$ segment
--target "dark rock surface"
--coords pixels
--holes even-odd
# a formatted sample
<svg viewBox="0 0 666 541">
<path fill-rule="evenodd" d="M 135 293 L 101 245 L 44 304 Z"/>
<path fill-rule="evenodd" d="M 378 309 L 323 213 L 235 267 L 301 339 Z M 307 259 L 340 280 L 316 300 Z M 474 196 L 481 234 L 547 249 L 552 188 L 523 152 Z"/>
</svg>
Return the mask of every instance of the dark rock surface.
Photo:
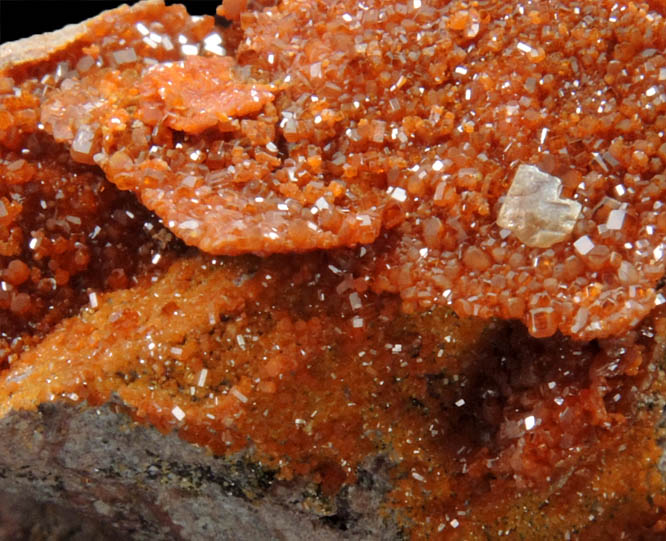
<svg viewBox="0 0 666 541">
<path fill-rule="evenodd" d="M 298 482 L 287 483 L 275 480 L 273 473 L 241 456 L 228 459 L 212 456 L 203 449 L 179 439 L 175 434 L 163 435 L 154 428 L 135 424 L 116 403 L 97 408 L 63 403 L 43 404 L 36 412 L 13 411 L 0 421 L 0 539 L 117 539 L 121 537 L 140 540 L 176 539 L 197 540 L 283 540 L 400 539 L 401 535 L 395 524 L 379 515 L 378 508 L 388 488 L 385 463 L 378 459 L 359 475 L 359 484 L 344 489 L 333 499 L 320 496 L 316 486 Z"/>
</svg>

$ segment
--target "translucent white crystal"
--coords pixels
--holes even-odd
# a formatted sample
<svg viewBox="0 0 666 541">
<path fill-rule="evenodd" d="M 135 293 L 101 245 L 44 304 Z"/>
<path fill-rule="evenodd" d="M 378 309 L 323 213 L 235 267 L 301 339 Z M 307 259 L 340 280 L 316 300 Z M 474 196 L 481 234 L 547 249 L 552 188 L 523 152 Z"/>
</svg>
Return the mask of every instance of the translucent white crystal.
<svg viewBox="0 0 666 541">
<path fill-rule="evenodd" d="M 182 229 L 186 229 L 195 230 L 200 228 L 202 223 L 198 220 L 194 219 L 190 219 L 180 223 L 180 228 Z"/>
<path fill-rule="evenodd" d="M 234 387 L 230 390 L 230 394 L 231 394 L 242 403 L 246 403 L 248 402 L 248 398 L 240 391 L 236 388 Z"/>
<path fill-rule="evenodd" d="M 582 255 L 586 255 L 588 253 L 594 248 L 594 244 L 588 236 L 584 235 L 578 239 L 574 242 L 574 247 L 578 253 Z"/>
<path fill-rule="evenodd" d="M 511 230 L 526 246 L 547 248 L 568 238 L 573 229 L 582 207 L 578 202 L 560 197 L 561 189 L 561 180 L 540 170 L 535 166 L 523 164 L 519 166 L 499 212 L 497 223 L 500 227 Z"/>
<path fill-rule="evenodd" d="M 524 419 L 524 422 L 526 430 L 532 430 L 535 426 L 536 424 L 536 420 L 534 416 L 530 415 Z"/>
<path fill-rule="evenodd" d="M 186 415 L 185 413 L 180 407 L 176 406 L 172 409 L 171 413 L 178 421 L 182 421 L 185 417 Z"/>
<path fill-rule="evenodd" d="M 76 70 L 82 73 L 88 70 L 94 65 L 95 61 L 92 56 L 86 55 L 81 58 L 76 65 Z"/>
<path fill-rule="evenodd" d="M 622 261 L 619 268 L 617 272 L 620 282 L 624 284 L 635 284 L 639 279 L 639 274 L 635 267 L 630 262 L 626 261 Z"/>
<path fill-rule="evenodd" d="M 589 315 L 589 311 L 584 307 L 580 307 L 577 312 L 571 330 L 574 333 L 578 333 L 586 325 Z"/>
<path fill-rule="evenodd" d="M 362 306 L 362 302 L 358 293 L 354 292 L 349 295 L 349 301 L 351 306 L 353 310 L 359 310 Z"/>
<path fill-rule="evenodd" d="M 186 44 L 181 46 L 181 51 L 183 55 L 190 56 L 198 55 L 199 53 L 199 46 L 197 45 L 190 44 Z"/>
<path fill-rule="evenodd" d="M 148 35 L 150 33 L 149 29 L 142 23 L 140 22 L 136 24 L 136 26 L 137 30 L 144 36 Z"/>
<path fill-rule="evenodd" d="M 75 152 L 86 155 L 90 153 L 93 143 L 95 135 L 93 129 L 87 125 L 82 125 L 78 130 L 76 135 L 72 143 L 72 148 Z"/>
<path fill-rule="evenodd" d="M 626 211 L 622 209 L 617 209 L 615 210 L 611 210 L 608 217 L 606 225 L 609 230 L 618 230 L 622 229 L 625 217 Z"/>
<path fill-rule="evenodd" d="M 202 388 L 205 384 L 208 372 L 207 368 L 203 368 L 200 373 L 197 385 Z"/>
<path fill-rule="evenodd" d="M 112 53 L 113 58 L 117 64 L 121 64 L 135 62 L 137 61 L 137 56 L 134 49 L 130 47 L 125 49 L 119 50 Z"/>
<path fill-rule="evenodd" d="M 525 53 L 529 53 L 532 51 L 532 47 L 526 43 L 520 42 L 517 44 L 517 48 L 521 51 Z"/>
<path fill-rule="evenodd" d="M 407 197 L 407 193 L 403 188 L 399 187 L 390 187 L 387 191 L 391 197 L 397 201 L 402 202 L 406 201 Z"/>
</svg>

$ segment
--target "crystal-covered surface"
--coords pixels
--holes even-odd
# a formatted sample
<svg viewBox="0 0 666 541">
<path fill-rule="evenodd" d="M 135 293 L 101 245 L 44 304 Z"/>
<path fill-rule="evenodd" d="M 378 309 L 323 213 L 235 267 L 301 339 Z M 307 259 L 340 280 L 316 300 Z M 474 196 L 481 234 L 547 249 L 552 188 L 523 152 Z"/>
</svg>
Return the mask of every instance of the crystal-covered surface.
<svg viewBox="0 0 666 541">
<path fill-rule="evenodd" d="M 290 253 L 321 249 L 348 249 L 343 257 L 355 259 L 354 278 L 377 292 L 399 292 L 409 312 L 447 303 L 460 315 L 521 319 L 535 336 L 544 337 L 559 331 L 583 339 L 616 335 L 637 324 L 658 302 L 656 287 L 665 268 L 666 216 L 662 208 L 666 192 L 663 71 L 666 67 L 664 16 L 620 3 L 603 1 L 579 6 L 566 2 L 540 3 L 528 9 L 510 2 L 471 7 L 457 3 L 416 1 L 395 4 L 332 2 L 325 10 L 307 0 L 287 0 L 266 9 L 247 8 L 227 31 L 216 27 L 212 18 L 190 18 L 175 6 L 156 16 L 160 2 L 141 4 L 136 16 L 93 27 L 81 43 L 66 50 L 28 84 L 15 72 L 0 83 L 8 96 L 0 122 L 13 146 L 13 130 L 38 128 L 69 146 L 74 161 L 99 165 L 111 182 L 136 194 L 183 241 L 215 255 Z M 515 225 L 524 240 L 496 222 L 519 164 L 528 164 L 561 181 L 560 200 L 581 206 L 570 235 L 565 211 L 562 223 L 536 224 L 543 218 L 553 221 L 558 202 Z M 6 162 L 7 175 L 18 180 L 31 174 L 18 153 Z M 24 91 L 35 99 L 30 115 L 16 112 L 11 100 Z"/>
<path fill-rule="evenodd" d="M 0 75 L 0 234 L 3 352 L 13 348 L 2 373 L 2 408 L 31 408 L 49 399 L 100 403 L 115 395 L 136 418 L 223 454 L 251 447 L 257 459 L 286 479 L 309 477 L 328 495 L 359 477 L 373 455 L 391 461 L 389 499 L 418 539 L 535 537 L 535 520 L 552 520 L 538 531 L 557 538 L 654 538 L 664 532 L 664 490 L 655 425 L 662 411 L 654 402 L 663 391 L 664 294 L 654 290 L 663 274 L 666 225 L 663 131 L 666 25 L 655 7 L 638 2 L 503 2 L 477 3 L 283 0 L 277 7 L 239 12 L 239 22 L 221 32 L 210 19 L 189 17 L 182 8 L 151 1 L 110 15 L 83 39 L 47 61 Z M 562 180 L 562 196 L 583 206 L 570 237 L 547 248 L 530 247 L 495 222 L 517 166 L 523 162 Z M 333 240 L 350 248 L 274 257 L 219 257 L 173 248 L 172 235 L 128 193 L 117 191 L 89 161 L 104 165 L 108 149 L 114 181 L 160 203 L 166 227 L 191 241 L 203 222 L 190 212 L 237 212 L 239 228 L 212 230 L 208 238 L 219 246 L 251 251 L 248 238 L 287 250 L 315 245 L 307 229 L 325 224 Z M 193 66 L 214 67 L 222 55 L 235 59 L 231 95 L 254 101 L 199 113 L 200 95 L 179 104 L 179 92 L 159 91 L 160 74 L 175 82 Z M 580 339 L 621 336 L 587 343 L 561 336 L 533 340 L 520 325 L 468 316 L 513 318 L 525 322 L 531 334 L 544 338 L 560 331 Z M 54 122 L 39 124 L 45 101 L 68 95 L 70 111 L 52 109 Z M 252 95 L 254 85 L 275 84 L 272 90 L 259 111 Z M 137 78 L 156 83 L 143 101 L 132 96 Z M 354 246 L 355 224 L 370 228 L 372 244 Z M 372 194 L 387 208 L 381 215 L 358 204 Z M 34 323 L 49 334 L 45 340 L 22 341 Z M 89 122 L 75 123 L 103 95 L 106 101 Z M 106 108 L 134 98 L 136 107 Z M 357 514 L 343 507 L 333 521 Z M 451 304 L 462 318 L 436 304 Z M 288 222 L 294 235 L 274 226 Z M 653 315 L 631 330 L 656 305 Z"/>
</svg>

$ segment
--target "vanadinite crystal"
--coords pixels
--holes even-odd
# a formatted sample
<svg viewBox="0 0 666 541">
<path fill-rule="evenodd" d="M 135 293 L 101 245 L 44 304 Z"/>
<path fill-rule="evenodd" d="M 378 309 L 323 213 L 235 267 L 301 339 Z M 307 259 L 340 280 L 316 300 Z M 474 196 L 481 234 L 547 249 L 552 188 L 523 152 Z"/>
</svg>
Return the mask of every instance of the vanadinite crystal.
<svg viewBox="0 0 666 541">
<path fill-rule="evenodd" d="M 307 474 L 327 495 L 355 481 L 357 469 L 369 456 L 383 455 L 395 465 L 386 506 L 415 538 L 487 539 L 508 535 L 562 538 L 579 533 L 591 540 L 665 532 L 666 488 L 657 468 L 660 452 L 655 428 L 663 402 L 665 321 L 663 287 L 666 240 L 666 22 L 661 2 L 564 1 L 498 2 L 284 0 L 276 6 L 235 0 L 218 10 L 231 24 L 216 26 L 213 17 L 190 17 L 183 7 L 150 0 L 102 14 L 45 54 L 31 59 L 0 48 L 0 359 L 0 411 L 32 407 L 54 398 L 103 404 L 115 392 L 135 417 L 222 454 L 248 447 L 283 479 Z"/>
<path fill-rule="evenodd" d="M 663 247 L 666 227 L 661 208 L 666 182 L 663 172 L 664 77 L 664 19 L 637 7 L 613 2 L 512 4 L 481 4 L 467 10 L 463 4 L 336 2 L 324 9 L 309 0 L 293 0 L 259 12 L 244 12 L 239 21 L 245 38 L 229 44 L 207 18 L 177 30 L 170 19 L 157 23 L 119 20 L 110 32 L 92 27 L 90 33 L 105 32 L 103 47 L 92 46 L 71 57 L 58 82 L 44 84 L 41 122 L 57 141 L 69 142 L 74 160 L 99 164 L 114 184 L 133 191 L 184 241 L 214 254 L 291 252 L 371 243 L 380 237 L 379 246 L 361 265 L 375 290 L 399 291 L 408 306 L 451 304 L 461 316 L 521 318 L 534 336 L 550 336 L 558 330 L 583 339 L 615 334 L 638 322 L 658 301 L 653 287 L 664 271 Z M 512 179 L 527 170 L 543 172 L 541 178 L 559 179 L 558 185 L 510 204 Z M 511 227 L 503 207 L 529 205 L 525 223 Z"/>
</svg>

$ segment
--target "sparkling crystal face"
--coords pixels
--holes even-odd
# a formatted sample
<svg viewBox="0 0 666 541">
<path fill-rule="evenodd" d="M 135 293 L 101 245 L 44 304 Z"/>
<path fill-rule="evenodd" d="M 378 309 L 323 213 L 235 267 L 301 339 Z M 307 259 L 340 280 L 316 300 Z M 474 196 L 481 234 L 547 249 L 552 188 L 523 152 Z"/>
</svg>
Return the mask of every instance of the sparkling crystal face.
<svg viewBox="0 0 666 541">
<path fill-rule="evenodd" d="M 540 170 L 536 166 L 521 164 L 518 168 L 499 212 L 497 222 L 499 226 L 512 231 L 525 245 L 532 247 L 547 248 L 569 238 L 583 207 L 578 202 L 560 197 L 562 186 L 561 180 Z"/>
</svg>

